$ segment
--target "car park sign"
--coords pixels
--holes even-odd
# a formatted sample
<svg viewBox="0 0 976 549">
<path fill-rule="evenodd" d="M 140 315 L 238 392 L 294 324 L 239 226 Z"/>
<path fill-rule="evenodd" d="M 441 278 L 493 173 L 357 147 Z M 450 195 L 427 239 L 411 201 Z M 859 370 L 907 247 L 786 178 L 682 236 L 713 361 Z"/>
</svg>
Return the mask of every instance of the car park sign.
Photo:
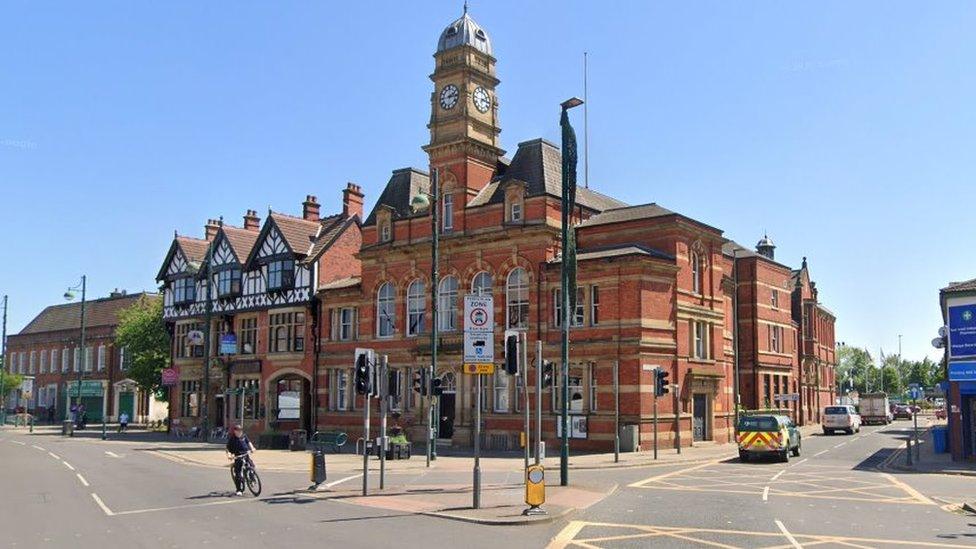
<svg viewBox="0 0 976 549">
<path fill-rule="evenodd" d="M 494 364 L 494 331 L 493 300 L 492 296 L 466 295 L 464 303 L 464 357 L 465 371 L 483 371 Z"/>
</svg>

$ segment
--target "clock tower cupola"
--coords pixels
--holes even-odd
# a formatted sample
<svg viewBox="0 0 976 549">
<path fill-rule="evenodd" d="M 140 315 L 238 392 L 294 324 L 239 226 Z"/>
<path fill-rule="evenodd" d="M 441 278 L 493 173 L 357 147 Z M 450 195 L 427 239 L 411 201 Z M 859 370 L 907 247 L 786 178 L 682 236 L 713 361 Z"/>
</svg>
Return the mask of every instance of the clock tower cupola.
<svg viewBox="0 0 976 549">
<path fill-rule="evenodd" d="M 495 59 L 492 54 L 491 41 L 484 29 L 468 16 L 466 4 L 463 15 L 444 29 L 439 38 L 435 59 L 435 70 L 430 77 L 434 84 L 434 90 L 431 97 L 430 142 L 422 148 L 429 154 L 431 168 L 440 170 L 442 181 L 455 181 L 458 187 L 476 192 L 488 184 L 495 172 L 498 160 L 505 152 L 499 147 L 498 101 L 495 91 L 499 82 L 495 74 Z"/>
</svg>

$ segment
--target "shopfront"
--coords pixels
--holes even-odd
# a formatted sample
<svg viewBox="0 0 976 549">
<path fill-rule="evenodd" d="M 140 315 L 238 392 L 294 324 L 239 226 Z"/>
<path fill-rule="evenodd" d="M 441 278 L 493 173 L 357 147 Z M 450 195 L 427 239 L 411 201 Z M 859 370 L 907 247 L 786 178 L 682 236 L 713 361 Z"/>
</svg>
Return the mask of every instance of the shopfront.
<svg viewBox="0 0 976 549">
<path fill-rule="evenodd" d="M 80 403 L 85 414 L 88 422 L 101 422 L 105 411 L 105 382 L 96 380 L 85 380 L 80 382 Z M 70 417 L 72 411 L 79 401 L 79 381 L 65 383 L 62 390 L 65 397 L 67 416 Z"/>
</svg>

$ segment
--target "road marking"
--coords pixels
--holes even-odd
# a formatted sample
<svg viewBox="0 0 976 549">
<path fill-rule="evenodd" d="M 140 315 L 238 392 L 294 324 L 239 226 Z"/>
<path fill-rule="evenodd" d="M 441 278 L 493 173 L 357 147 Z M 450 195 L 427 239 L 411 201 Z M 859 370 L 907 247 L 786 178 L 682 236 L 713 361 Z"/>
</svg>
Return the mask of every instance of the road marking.
<svg viewBox="0 0 976 549">
<path fill-rule="evenodd" d="M 572 521 L 552 539 L 546 549 L 564 549 L 576 536 L 584 527 L 587 523 L 580 521 Z"/>
<path fill-rule="evenodd" d="M 129 515 L 174 510 L 232 504 L 253 503 L 266 501 L 258 498 L 227 498 L 229 499 L 197 504 L 191 504 L 168 507 L 141 509 L 113 512 L 112 515 Z"/>
<path fill-rule="evenodd" d="M 12 440 L 11 441 L 12 443 L 17 444 L 22 446 L 26 446 L 26 443 L 20 441 Z"/>
<path fill-rule="evenodd" d="M 929 505 L 936 505 L 933 501 L 922 494 L 912 487 L 888 473 L 880 473 L 891 482 L 909 494 L 921 503 Z"/>
<path fill-rule="evenodd" d="M 828 450 L 824 450 L 814 455 L 813 457 L 817 457 L 823 454 L 828 452 Z"/>
<path fill-rule="evenodd" d="M 53 458 L 57 460 L 61 460 L 60 456 L 49 451 L 48 454 Z"/>
<path fill-rule="evenodd" d="M 105 454 L 111 457 L 116 458 L 120 458 L 122 457 L 110 451 L 105 451 Z"/>
<path fill-rule="evenodd" d="M 648 478 L 628 485 L 630 487 L 641 487 L 649 483 L 657 481 L 674 476 L 680 475 L 692 471 L 704 468 L 721 462 L 721 460 L 714 460 L 709 462 L 704 463 L 691 467 L 680 470 L 678 470 Z"/>
<path fill-rule="evenodd" d="M 108 516 L 113 516 L 115 513 L 111 511 L 99 497 L 96 493 L 91 493 L 92 497 L 104 513 Z"/>
<path fill-rule="evenodd" d="M 769 485 L 765 486 L 762 494 L 762 498 L 763 502 L 768 500 L 769 490 Z"/>
<path fill-rule="evenodd" d="M 834 446 L 835 449 L 843 446 L 848 443 L 847 442 L 843 442 Z"/>
<path fill-rule="evenodd" d="M 800 465 L 808 461 L 808 458 L 805 458 L 795 463 L 789 466 L 791 467 Z"/>
<path fill-rule="evenodd" d="M 359 473 L 328 483 L 323 485 L 324 487 L 329 488 L 350 480 L 361 477 L 363 473 Z"/>
<path fill-rule="evenodd" d="M 65 461 L 62 461 L 63 464 L 68 468 L 73 471 L 75 471 L 75 468 L 69 463 Z"/>
<path fill-rule="evenodd" d="M 46 449 L 42 447 L 36 445 L 32 445 L 32 448 L 34 448 L 41 451 L 46 451 Z"/>
<path fill-rule="evenodd" d="M 786 537 L 790 542 L 794 548 L 798 549 L 802 549 L 802 547 L 797 541 L 792 534 L 788 531 L 784 525 L 780 520 L 776 519 L 775 523 L 780 530 Z"/>
<path fill-rule="evenodd" d="M 785 471 L 785 469 L 784 469 L 775 474 L 771 479 L 770 482 L 775 482 Z"/>
<path fill-rule="evenodd" d="M 80 473 L 76 473 L 76 475 L 80 482 L 86 487 L 91 486 L 88 482 Z"/>
</svg>

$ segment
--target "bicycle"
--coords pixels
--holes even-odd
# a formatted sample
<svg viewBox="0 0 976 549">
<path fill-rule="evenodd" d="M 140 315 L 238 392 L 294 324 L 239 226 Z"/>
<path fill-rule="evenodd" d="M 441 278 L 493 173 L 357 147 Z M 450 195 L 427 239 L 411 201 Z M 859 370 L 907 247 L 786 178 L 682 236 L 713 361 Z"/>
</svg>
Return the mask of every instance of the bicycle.
<svg viewBox="0 0 976 549">
<path fill-rule="evenodd" d="M 254 466 L 253 461 L 249 459 L 245 459 L 240 472 L 249 491 L 256 497 L 260 495 L 262 487 L 260 478 Z M 247 452 L 234 457 L 234 462 L 240 459 L 249 457 L 252 452 Z M 233 463 L 231 466 L 231 473 L 232 479 L 237 487 L 237 477 L 235 476 Z"/>
</svg>

